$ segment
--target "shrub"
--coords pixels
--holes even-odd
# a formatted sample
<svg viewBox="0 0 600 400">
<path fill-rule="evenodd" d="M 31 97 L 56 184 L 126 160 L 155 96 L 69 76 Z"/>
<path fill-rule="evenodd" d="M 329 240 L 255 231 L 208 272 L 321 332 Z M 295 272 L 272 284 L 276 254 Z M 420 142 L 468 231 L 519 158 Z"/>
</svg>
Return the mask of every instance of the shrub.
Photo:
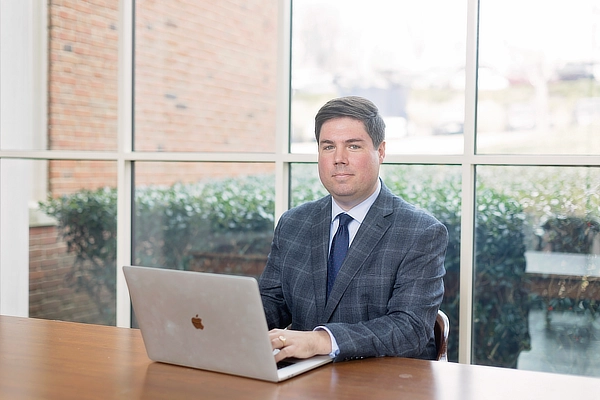
<svg viewBox="0 0 600 400">
<path fill-rule="evenodd" d="M 114 324 L 116 320 L 115 309 L 116 277 L 115 271 L 116 263 L 116 206 L 117 198 L 115 189 L 106 188 L 93 191 L 85 190 L 56 199 L 50 198 L 39 204 L 41 210 L 47 214 L 57 219 L 59 231 L 67 244 L 67 251 L 75 254 L 75 260 L 72 271 L 66 277 L 68 283 L 74 286 L 78 290 L 86 291 L 97 305 L 101 316 L 106 324 Z"/>
<path fill-rule="evenodd" d="M 194 253 L 199 252 L 211 252 L 245 254 L 266 254 L 272 233 L 274 220 L 274 184 L 271 176 L 255 176 L 209 181 L 202 183 L 185 185 L 179 184 L 164 188 L 148 187 L 136 190 L 135 203 L 134 236 L 134 260 L 137 264 L 187 270 Z"/>
</svg>

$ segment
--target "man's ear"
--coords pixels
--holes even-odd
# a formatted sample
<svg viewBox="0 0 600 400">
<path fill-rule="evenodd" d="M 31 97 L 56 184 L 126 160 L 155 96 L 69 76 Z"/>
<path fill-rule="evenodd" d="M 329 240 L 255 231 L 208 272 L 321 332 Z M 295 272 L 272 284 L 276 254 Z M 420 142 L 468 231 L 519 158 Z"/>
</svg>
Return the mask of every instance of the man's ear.
<svg viewBox="0 0 600 400">
<path fill-rule="evenodd" d="M 379 160 L 380 164 L 383 163 L 385 156 L 385 146 L 386 142 L 384 141 L 378 146 Z"/>
</svg>

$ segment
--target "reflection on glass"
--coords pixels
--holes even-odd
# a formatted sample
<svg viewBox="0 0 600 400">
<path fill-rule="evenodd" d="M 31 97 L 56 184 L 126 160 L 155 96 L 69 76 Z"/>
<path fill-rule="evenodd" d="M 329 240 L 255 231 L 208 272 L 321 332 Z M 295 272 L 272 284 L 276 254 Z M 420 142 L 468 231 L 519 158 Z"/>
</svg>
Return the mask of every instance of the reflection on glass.
<svg viewBox="0 0 600 400">
<path fill-rule="evenodd" d="M 596 0 L 561 1 L 547 2 L 540 0 L 481 1 L 480 10 L 480 20 L 478 96 L 477 153 L 566 154 L 600 154 L 600 44 L 600 7 Z M 531 21 L 536 21 L 534 28 Z"/>
<path fill-rule="evenodd" d="M 25 179 L 28 190 L 29 221 L 14 221 L 19 224 L 29 224 L 29 279 L 30 283 L 29 312 L 30 317 L 110 325 L 115 325 L 116 299 L 116 167 L 115 162 L 99 161 L 33 161 L 29 162 L 30 179 Z"/>
<path fill-rule="evenodd" d="M 427 210 L 437 218 L 447 227 L 449 234 L 449 243 L 445 261 L 446 275 L 444 279 L 445 293 L 441 308 L 449 316 L 451 329 L 448 352 L 450 361 L 458 361 L 458 327 L 460 252 L 460 222 L 461 192 L 460 167 L 448 166 L 394 165 L 384 164 L 381 169 L 381 178 L 391 191 L 409 202 Z M 308 201 L 315 200 L 327 194 L 319 179 L 316 164 L 291 164 L 291 207 L 296 206 Z"/>
<path fill-rule="evenodd" d="M 292 60 L 291 151 L 297 153 L 314 153 L 314 117 L 321 105 L 331 98 L 348 95 L 359 95 L 370 99 L 378 106 L 386 122 L 387 150 L 388 154 L 457 154 L 463 152 L 464 88 L 464 72 L 466 45 L 466 0 L 457 1 L 399 2 L 395 0 L 371 0 L 365 8 L 365 1 L 347 0 L 300 0 L 293 2 Z"/>
<path fill-rule="evenodd" d="M 274 165 L 270 164 L 196 163 L 179 163 L 137 162 L 135 166 L 135 212 L 133 229 L 134 241 L 134 264 L 174 269 L 245 275 L 258 277 L 265 266 L 273 234 L 275 187 Z M 155 171 L 164 171 L 159 177 Z"/>
<path fill-rule="evenodd" d="M 600 302 L 600 170 L 596 168 L 516 167 L 479 167 L 477 171 L 478 183 L 476 202 L 476 266 L 474 316 L 474 361 L 478 364 L 502 366 L 522 369 L 596 376 L 600 376 L 600 364 L 595 356 L 600 348 L 600 324 L 596 315 Z"/>
<path fill-rule="evenodd" d="M 77 2 L 60 0 L 48 2 L 48 33 L 49 37 L 48 54 L 48 93 L 47 106 L 48 117 L 47 148 L 54 150 L 117 150 L 117 145 L 118 35 L 119 1 L 86 2 L 84 6 Z M 36 143 L 46 143 L 45 132 L 39 132 L 40 139 L 35 139 Z"/>
<path fill-rule="evenodd" d="M 273 152 L 275 144 L 277 60 L 277 18 L 279 5 L 277 0 L 255 0 L 242 2 L 231 0 L 197 0 L 192 2 L 186 1 L 137 1 L 135 12 L 135 149 L 139 151 Z"/>
</svg>

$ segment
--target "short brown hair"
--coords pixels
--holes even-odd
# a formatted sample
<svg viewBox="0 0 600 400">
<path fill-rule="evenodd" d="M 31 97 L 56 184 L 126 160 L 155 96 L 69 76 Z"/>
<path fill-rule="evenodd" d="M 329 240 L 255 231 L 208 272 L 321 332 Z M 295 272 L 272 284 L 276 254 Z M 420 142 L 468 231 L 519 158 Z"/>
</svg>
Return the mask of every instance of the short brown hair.
<svg viewBox="0 0 600 400">
<path fill-rule="evenodd" d="M 347 96 L 333 99 L 324 104 L 315 116 L 315 136 L 318 144 L 320 137 L 320 131 L 322 126 L 326 121 L 337 118 L 345 117 L 349 117 L 363 122 L 366 130 L 372 141 L 376 149 L 385 139 L 385 123 L 374 103 L 367 99 L 356 96 Z"/>
</svg>

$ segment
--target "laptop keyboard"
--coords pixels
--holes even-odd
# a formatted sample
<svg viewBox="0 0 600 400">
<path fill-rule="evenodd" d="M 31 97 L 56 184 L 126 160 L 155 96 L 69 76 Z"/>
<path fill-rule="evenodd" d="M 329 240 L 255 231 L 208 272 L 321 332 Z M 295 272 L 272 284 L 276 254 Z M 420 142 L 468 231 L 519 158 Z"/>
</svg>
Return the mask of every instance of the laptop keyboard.
<svg viewBox="0 0 600 400">
<path fill-rule="evenodd" d="M 277 363 L 277 369 L 280 369 L 291 365 L 295 363 L 295 362 L 287 360 L 283 360 Z"/>
</svg>

